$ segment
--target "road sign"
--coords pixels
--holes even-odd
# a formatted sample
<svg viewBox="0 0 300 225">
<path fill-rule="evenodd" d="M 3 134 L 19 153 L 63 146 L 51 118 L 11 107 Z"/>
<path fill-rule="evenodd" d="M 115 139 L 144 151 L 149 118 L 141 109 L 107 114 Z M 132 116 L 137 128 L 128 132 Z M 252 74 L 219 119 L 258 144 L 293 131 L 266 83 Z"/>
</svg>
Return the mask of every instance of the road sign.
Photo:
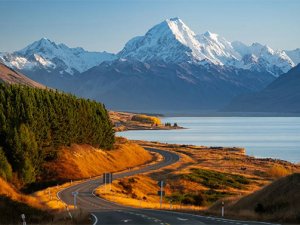
<svg viewBox="0 0 300 225">
<path fill-rule="evenodd" d="M 77 190 L 76 192 L 72 192 L 73 197 L 74 195 L 78 195 L 79 194 Z"/>
<path fill-rule="evenodd" d="M 165 196 L 165 191 L 159 191 L 157 192 L 159 196 Z"/>
<path fill-rule="evenodd" d="M 103 173 L 103 183 L 106 184 L 112 183 L 113 177 L 112 178 L 112 173 Z"/>
</svg>

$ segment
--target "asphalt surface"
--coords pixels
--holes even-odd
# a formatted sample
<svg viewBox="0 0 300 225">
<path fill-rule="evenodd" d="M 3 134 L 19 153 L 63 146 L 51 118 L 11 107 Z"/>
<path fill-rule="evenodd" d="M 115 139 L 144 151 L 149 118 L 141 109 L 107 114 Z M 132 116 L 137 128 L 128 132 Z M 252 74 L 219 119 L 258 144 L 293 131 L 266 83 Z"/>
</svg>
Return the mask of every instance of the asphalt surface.
<svg viewBox="0 0 300 225">
<path fill-rule="evenodd" d="M 106 224 L 113 225 L 172 225 L 241 225 L 266 225 L 271 223 L 266 223 L 251 221 L 245 221 L 231 220 L 220 218 L 203 216 L 191 214 L 168 211 L 160 210 L 141 209 L 129 207 L 117 204 L 95 196 L 93 192 L 98 186 L 103 184 L 103 179 L 102 176 L 96 179 L 88 180 L 65 189 L 58 193 L 58 197 L 68 205 L 73 205 L 74 203 L 72 192 L 78 192 L 77 199 L 77 207 L 83 210 L 90 212 L 93 217 L 92 225 L 102 225 Z M 117 179 L 159 169 L 172 164 L 178 161 L 180 157 L 176 154 L 171 152 L 149 148 L 147 150 L 161 154 L 164 159 L 156 164 L 148 165 L 141 168 L 114 174 L 112 179 Z"/>
</svg>

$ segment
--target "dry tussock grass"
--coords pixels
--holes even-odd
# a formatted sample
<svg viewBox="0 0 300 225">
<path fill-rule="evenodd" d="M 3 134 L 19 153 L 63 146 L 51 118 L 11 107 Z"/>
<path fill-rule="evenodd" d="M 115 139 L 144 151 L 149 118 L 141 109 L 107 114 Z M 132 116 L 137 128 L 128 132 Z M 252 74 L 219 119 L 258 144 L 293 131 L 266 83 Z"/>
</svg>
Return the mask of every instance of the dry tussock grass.
<svg viewBox="0 0 300 225">
<path fill-rule="evenodd" d="M 105 187 L 101 186 L 96 190 L 96 194 L 108 200 L 122 204 L 131 206 L 136 207 L 159 209 L 160 207 L 160 198 L 157 193 L 160 189 L 156 181 L 145 175 L 138 175 L 114 181 L 111 186 L 111 191 L 109 184 Z M 199 210 L 205 208 L 203 207 L 194 206 L 175 204 L 169 204 L 171 203 L 163 199 L 162 209 L 185 210 Z M 170 187 L 165 187 L 166 194 L 170 194 Z"/>
<path fill-rule="evenodd" d="M 287 168 L 281 165 L 275 165 L 271 166 L 267 172 L 270 176 L 274 178 L 278 178 L 286 176 L 292 173 L 292 172 L 290 168 Z"/>
<path fill-rule="evenodd" d="M 27 195 L 22 194 L 18 191 L 11 185 L 5 181 L 0 177 L 0 195 L 4 195 L 7 196 L 13 200 L 16 201 L 25 203 L 33 207 L 38 208 L 43 208 L 43 205 L 34 197 Z"/>
<path fill-rule="evenodd" d="M 136 144 L 126 140 L 127 139 L 119 139 L 116 144 L 114 150 L 106 151 L 94 148 L 88 145 L 73 145 L 70 147 L 65 147 L 61 152 L 58 159 L 56 161 L 48 163 L 45 167 L 52 172 L 52 179 L 72 180 L 88 178 L 100 175 L 104 172 L 108 171 L 113 172 L 124 170 L 130 167 L 135 167 L 149 162 L 157 156 L 154 156 L 144 149 Z M 25 203 L 33 207 L 45 210 L 56 211 L 64 211 L 66 204 L 57 198 L 57 192 L 80 181 L 73 181 L 72 184 L 68 182 L 62 185 L 47 188 L 47 189 L 36 192 L 31 195 L 26 195 L 22 194 L 9 184 L 0 178 L 0 194 L 9 196 L 11 199 Z"/>
<path fill-rule="evenodd" d="M 114 150 L 108 151 L 97 149 L 89 145 L 77 145 L 75 144 L 70 147 L 66 147 L 62 149 L 61 153 L 58 159 L 54 161 L 47 164 L 46 167 L 51 170 L 56 179 L 80 179 L 87 178 L 100 175 L 104 172 L 114 172 L 124 170 L 130 167 L 133 167 L 144 164 L 152 160 L 152 155 L 147 151 L 138 145 L 129 141 L 123 140 L 117 143 Z"/>
<path fill-rule="evenodd" d="M 156 182 L 162 179 L 166 180 L 169 185 L 166 189 L 168 195 L 168 189 L 173 192 L 186 193 L 206 192 L 208 188 L 198 183 L 182 178 L 184 174 L 190 173 L 192 168 L 202 169 L 224 173 L 242 175 L 250 181 L 248 184 L 244 184 L 242 188 L 236 188 L 228 187 L 225 189 L 215 190 L 220 192 L 225 191 L 232 196 L 223 198 L 222 201 L 226 201 L 228 205 L 236 202 L 241 198 L 262 188 L 274 180 L 275 176 L 282 176 L 294 172 L 300 171 L 300 166 L 285 161 L 269 159 L 260 159 L 245 155 L 245 149 L 241 148 L 231 148 L 196 146 L 168 144 L 140 141 L 135 141 L 144 147 L 148 147 L 162 149 L 175 152 L 181 156 L 180 161 L 167 167 L 154 172 L 146 173 L 143 179 L 144 183 L 142 185 L 138 180 L 133 186 L 134 196 L 122 191 L 125 187 L 119 186 L 118 181 L 114 181 L 112 193 L 103 193 L 103 187 L 99 188 L 98 193 L 110 200 L 129 205 L 153 208 L 159 207 L 159 198 L 155 195 L 149 195 L 149 193 L 156 193 L 158 189 Z M 253 214 L 246 210 L 245 215 Z M 147 196 L 147 200 L 143 200 L 143 196 Z M 165 207 L 169 208 L 168 202 Z M 218 203 L 216 203 L 219 211 Z M 214 210 L 212 206 L 211 212 Z"/>
</svg>

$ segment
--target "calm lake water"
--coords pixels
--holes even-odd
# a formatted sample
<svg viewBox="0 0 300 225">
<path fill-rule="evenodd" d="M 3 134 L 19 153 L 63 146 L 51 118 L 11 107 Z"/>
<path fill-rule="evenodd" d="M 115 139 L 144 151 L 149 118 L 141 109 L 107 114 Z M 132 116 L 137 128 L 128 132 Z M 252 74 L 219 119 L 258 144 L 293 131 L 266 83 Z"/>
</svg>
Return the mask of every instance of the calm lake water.
<svg viewBox="0 0 300 225">
<path fill-rule="evenodd" d="M 129 139 L 155 141 L 166 143 L 188 144 L 210 146 L 231 146 L 244 147 L 248 155 L 259 157 L 266 157 L 282 159 L 292 162 L 300 162 L 300 117 L 168 117 L 162 119 L 163 123 L 168 122 L 172 123 L 177 122 L 179 126 L 187 128 L 179 130 L 155 130 L 133 131 L 120 132 L 116 135 L 125 137 Z"/>
</svg>

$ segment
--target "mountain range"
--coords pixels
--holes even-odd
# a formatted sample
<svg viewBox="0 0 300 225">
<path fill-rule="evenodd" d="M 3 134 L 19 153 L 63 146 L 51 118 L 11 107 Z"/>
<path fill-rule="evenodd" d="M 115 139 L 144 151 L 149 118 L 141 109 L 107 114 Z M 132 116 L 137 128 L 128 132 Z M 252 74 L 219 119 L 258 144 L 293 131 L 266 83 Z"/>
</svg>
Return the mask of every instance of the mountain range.
<svg viewBox="0 0 300 225">
<path fill-rule="evenodd" d="M 293 68 L 287 73 L 282 75 L 277 79 L 262 90 L 256 93 L 244 96 L 240 96 L 235 99 L 226 107 L 225 111 L 236 112 L 283 112 L 300 113 L 300 63 L 297 66 Z"/>
<path fill-rule="evenodd" d="M 80 96 L 97 100 L 104 102 L 108 108 L 116 110 L 165 112 L 166 110 L 177 111 L 184 109 L 185 111 L 218 110 L 225 106 L 238 96 L 259 92 L 281 75 L 287 72 L 300 62 L 300 49 L 290 51 L 274 50 L 268 46 L 257 43 L 248 46 L 239 41 L 231 42 L 216 34 L 209 32 L 197 35 L 179 18 L 172 18 L 164 21 L 154 26 L 142 36 L 135 37 L 128 41 L 122 50 L 116 54 L 104 52 L 88 52 L 81 48 L 70 48 L 63 44 L 57 44 L 48 39 L 44 38 L 29 45 L 23 49 L 12 53 L 0 53 L 0 59 L 4 64 L 24 73 L 34 80 L 48 86 L 70 92 Z"/>
</svg>

